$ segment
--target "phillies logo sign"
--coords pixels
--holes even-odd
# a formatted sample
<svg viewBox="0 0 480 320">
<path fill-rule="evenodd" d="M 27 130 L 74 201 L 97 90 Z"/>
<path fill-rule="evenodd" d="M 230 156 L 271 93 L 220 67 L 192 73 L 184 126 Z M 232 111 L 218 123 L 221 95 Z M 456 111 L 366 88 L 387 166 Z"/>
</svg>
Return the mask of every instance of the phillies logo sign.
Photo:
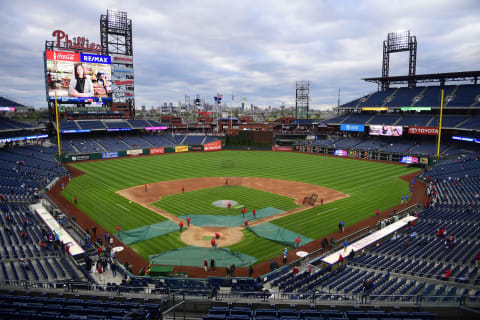
<svg viewBox="0 0 480 320">
<path fill-rule="evenodd" d="M 417 135 L 438 135 L 438 128 L 436 127 L 408 127 L 408 134 Z"/>
<path fill-rule="evenodd" d="M 60 48 L 64 48 L 80 50 L 84 50 L 100 52 L 102 51 L 102 46 L 93 42 L 89 42 L 85 37 L 80 37 L 69 39 L 69 35 L 64 32 L 65 31 L 59 30 L 55 30 L 52 34 L 53 37 L 56 37 L 56 42 L 55 46 Z"/>
</svg>

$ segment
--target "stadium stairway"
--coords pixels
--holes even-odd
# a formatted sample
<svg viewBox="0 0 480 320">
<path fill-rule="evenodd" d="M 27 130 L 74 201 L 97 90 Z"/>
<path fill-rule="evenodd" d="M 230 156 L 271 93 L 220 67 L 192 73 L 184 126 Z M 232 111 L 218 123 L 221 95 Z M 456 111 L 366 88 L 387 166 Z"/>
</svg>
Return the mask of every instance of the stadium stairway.
<svg viewBox="0 0 480 320">
<path fill-rule="evenodd" d="M 459 87 L 460 86 L 455 86 L 455 87 L 451 93 L 447 96 L 445 96 L 443 101 L 444 103 L 443 107 L 444 107 L 448 106 L 449 102 L 455 99 L 456 92 L 458 91 Z M 449 96 L 453 98 L 449 100 L 448 98 Z"/>
<path fill-rule="evenodd" d="M 391 95 L 385 98 L 384 103 L 380 106 L 383 107 L 384 107 L 393 100 L 394 100 L 395 97 L 400 88 L 396 88 Z"/>
<path fill-rule="evenodd" d="M 424 88 L 415 98 L 414 96 L 413 103 L 412 102 L 411 107 L 415 106 L 417 102 L 421 101 L 423 99 L 425 92 L 426 91 L 428 87 L 424 87 Z"/>
</svg>

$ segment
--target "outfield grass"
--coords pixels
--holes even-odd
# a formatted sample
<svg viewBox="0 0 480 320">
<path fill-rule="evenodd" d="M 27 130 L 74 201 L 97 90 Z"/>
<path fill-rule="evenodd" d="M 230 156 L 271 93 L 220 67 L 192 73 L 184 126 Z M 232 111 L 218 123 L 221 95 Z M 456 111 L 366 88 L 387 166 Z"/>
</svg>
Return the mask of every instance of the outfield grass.
<svg viewBox="0 0 480 320">
<path fill-rule="evenodd" d="M 237 201 L 239 205 L 244 205 L 249 213 L 253 208 L 257 210 L 269 207 L 274 207 L 284 211 L 288 211 L 298 207 L 294 202 L 294 199 L 263 191 L 241 186 L 230 186 L 228 187 L 220 186 L 166 196 L 162 197 L 160 201 L 154 203 L 153 205 L 172 214 L 177 216 L 186 215 L 236 215 L 241 214 L 241 209 L 232 209 L 217 207 L 212 204 L 216 200 L 232 200 Z"/>
<path fill-rule="evenodd" d="M 320 238 L 336 230 L 339 221 L 344 220 L 347 226 L 364 219 L 375 214 L 375 209 L 386 210 L 400 203 L 400 198 L 408 193 L 408 183 L 398 177 L 418 170 L 397 165 L 296 153 L 241 151 L 221 151 L 223 152 L 168 154 L 157 156 L 119 159 L 104 161 L 75 163 L 71 165 L 87 173 L 72 180 L 62 193 L 71 202 L 76 194 L 79 200 L 78 207 L 113 234 L 116 225 L 120 224 L 123 231 L 166 220 L 157 214 L 133 203 L 116 194 L 115 191 L 147 183 L 197 177 L 207 177 L 218 176 L 222 177 L 239 176 L 260 177 L 298 181 L 328 187 L 350 195 L 350 197 L 273 221 L 273 223 L 312 238 Z M 239 243 L 231 248 L 255 256 L 263 261 L 278 254 L 275 243 L 258 237 L 252 234 L 247 236 Z M 170 234 L 161 237 L 145 241 L 134 246 L 143 256 L 164 251 L 180 245 L 178 235 Z M 235 164 L 234 168 L 220 168 L 221 160 L 232 159 Z M 251 250 L 259 253 L 253 255 Z"/>
</svg>

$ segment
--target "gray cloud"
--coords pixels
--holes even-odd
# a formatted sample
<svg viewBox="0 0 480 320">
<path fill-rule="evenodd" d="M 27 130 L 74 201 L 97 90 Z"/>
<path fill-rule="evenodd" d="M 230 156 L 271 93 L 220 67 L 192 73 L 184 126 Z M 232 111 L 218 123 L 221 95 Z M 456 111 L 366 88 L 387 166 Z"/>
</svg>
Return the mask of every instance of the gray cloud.
<svg viewBox="0 0 480 320">
<path fill-rule="evenodd" d="M 342 90 L 341 102 L 345 102 L 377 89 L 375 85 L 362 82 L 363 77 L 379 76 L 381 72 L 382 42 L 390 31 L 410 29 L 418 41 L 417 73 L 428 73 L 476 70 L 480 69 L 480 10 L 477 1 L 353 1 L 215 1 L 211 0 L 193 1 L 5 1 L 0 4 L 0 56 L 0 94 L 8 96 L 28 105 L 46 106 L 42 55 L 45 40 L 51 40 L 52 30 L 61 29 L 72 35 L 83 35 L 95 42 L 99 42 L 99 18 L 109 7 L 125 11 L 133 22 L 136 105 L 158 105 L 164 101 L 175 102 L 182 100 L 185 94 L 192 95 L 199 94 L 209 102 L 218 91 L 228 98 L 233 90 L 236 97 L 247 96 L 248 103 L 277 106 L 282 102 L 294 105 L 296 80 L 311 80 L 312 106 L 336 106 L 338 87 Z M 408 72 L 408 54 L 396 54 L 391 58 L 391 74 L 402 75 Z"/>
</svg>

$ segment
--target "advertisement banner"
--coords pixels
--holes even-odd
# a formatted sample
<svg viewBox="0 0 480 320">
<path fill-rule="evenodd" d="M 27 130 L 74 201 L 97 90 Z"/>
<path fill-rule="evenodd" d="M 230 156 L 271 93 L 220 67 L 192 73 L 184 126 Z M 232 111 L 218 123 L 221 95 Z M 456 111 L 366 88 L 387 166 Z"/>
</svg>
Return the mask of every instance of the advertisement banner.
<svg viewBox="0 0 480 320">
<path fill-rule="evenodd" d="M 403 156 L 402 158 L 401 156 L 400 162 L 403 163 L 411 164 L 414 163 L 418 163 L 419 161 L 418 157 L 410 156 Z"/>
<path fill-rule="evenodd" d="M 369 128 L 369 133 L 370 135 L 381 136 L 401 136 L 403 133 L 403 127 L 401 126 L 380 125 L 370 125 Z"/>
<path fill-rule="evenodd" d="M 191 151 L 203 151 L 202 146 L 191 146 Z"/>
<path fill-rule="evenodd" d="M 90 154 L 76 154 L 78 155 L 73 155 L 71 158 L 72 161 L 80 161 L 89 160 L 90 158 Z"/>
<path fill-rule="evenodd" d="M 343 131 L 349 131 L 362 132 L 365 130 L 364 125 L 358 124 L 341 124 L 340 130 Z"/>
<path fill-rule="evenodd" d="M 133 85 L 134 83 L 134 81 L 132 80 L 115 80 L 114 83 L 116 86 L 127 85 Z"/>
<path fill-rule="evenodd" d="M 135 149 L 131 150 L 127 150 L 127 155 L 131 155 L 135 156 L 143 154 L 143 150 L 141 149 Z"/>
<path fill-rule="evenodd" d="M 89 54 L 82 54 L 84 53 L 80 54 L 80 62 L 91 63 L 110 64 L 111 64 L 111 57 L 109 56 L 105 56 Z"/>
<path fill-rule="evenodd" d="M 112 62 L 112 63 L 121 64 L 133 64 L 133 57 L 131 56 L 116 54 L 111 54 Z"/>
<path fill-rule="evenodd" d="M 150 151 L 150 155 L 158 154 L 162 154 L 165 153 L 165 148 L 151 148 Z"/>
<path fill-rule="evenodd" d="M 337 156 L 346 156 L 348 155 L 347 150 L 336 149 L 334 152 L 334 155 Z"/>
<path fill-rule="evenodd" d="M 438 135 L 438 127 L 423 127 L 409 126 L 408 129 L 408 134 L 417 135 Z"/>
<path fill-rule="evenodd" d="M 112 102 L 112 96 L 110 57 L 98 55 L 56 51 L 46 51 L 47 92 L 49 100 L 53 100 L 56 93 L 58 99 L 62 101 L 75 102 Z"/>
<path fill-rule="evenodd" d="M 423 157 L 421 158 L 420 159 L 420 163 L 426 165 L 428 165 L 428 158 Z"/>
<path fill-rule="evenodd" d="M 80 62 L 80 53 L 67 52 L 59 51 L 46 51 L 46 60 L 61 61 Z"/>
<path fill-rule="evenodd" d="M 106 152 L 102 153 L 102 158 L 105 159 L 114 158 L 118 158 L 119 156 L 119 152 Z"/>
<path fill-rule="evenodd" d="M 189 148 L 188 150 L 188 146 L 176 146 L 175 148 L 175 152 L 188 152 Z"/>
<path fill-rule="evenodd" d="M 362 107 L 362 111 L 387 111 L 388 109 L 388 107 Z"/>
<path fill-rule="evenodd" d="M 401 111 L 418 111 L 416 112 L 423 111 L 431 111 L 432 108 L 430 107 L 422 107 L 418 106 L 420 107 L 401 107 Z"/>
<path fill-rule="evenodd" d="M 204 151 L 217 151 L 222 149 L 222 145 L 220 140 L 216 140 L 218 141 L 211 142 L 204 145 Z"/>
<path fill-rule="evenodd" d="M 169 128 L 165 126 L 160 126 L 158 127 L 145 127 L 145 130 L 165 130 Z"/>
<path fill-rule="evenodd" d="M 43 135 L 25 136 L 19 137 L 1 138 L 0 139 L 0 143 L 6 143 L 18 141 L 29 140 L 43 139 L 48 138 L 48 134 L 43 134 Z"/>
<path fill-rule="evenodd" d="M 113 69 L 112 67 L 112 72 L 115 73 L 131 74 L 133 73 L 133 69 L 127 68 L 122 68 L 114 67 Z"/>
<path fill-rule="evenodd" d="M 293 150 L 292 146 L 281 146 L 275 145 L 274 150 L 277 151 L 293 151 Z"/>
</svg>

